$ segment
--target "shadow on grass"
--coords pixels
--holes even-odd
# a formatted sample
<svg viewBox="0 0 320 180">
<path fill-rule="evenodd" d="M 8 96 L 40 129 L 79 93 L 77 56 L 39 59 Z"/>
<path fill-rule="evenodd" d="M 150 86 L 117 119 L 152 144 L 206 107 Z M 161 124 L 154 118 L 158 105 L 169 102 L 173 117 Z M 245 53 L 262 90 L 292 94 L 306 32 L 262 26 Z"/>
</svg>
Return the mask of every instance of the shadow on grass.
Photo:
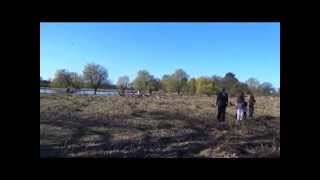
<svg viewBox="0 0 320 180">
<path fill-rule="evenodd" d="M 226 139 L 232 140 L 231 145 L 225 146 L 240 154 L 254 156 L 247 153 L 247 149 L 255 148 L 261 144 L 272 147 L 272 138 L 274 139 L 276 131 L 256 133 L 260 126 L 267 128 L 276 127 L 270 124 L 271 120 L 278 117 L 264 116 L 258 117 L 252 120 L 245 121 L 248 124 L 242 127 L 233 125 L 233 115 L 226 114 L 227 121 L 219 124 L 214 116 L 203 115 L 195 117 L 189 116 L 182 113 L 163 111 L 136 111 L 130 115 L 122 118 L 128 118 L 131 123 L 127 124 L 123 123 L 115 117 L 106 117 L 99 115 L 95 115 L 89 118 L 84 118 L 76 114 L 62 115 L 55 117 L 49 121 L 41 122 L 47 124 L 63 127 L 61 128 L 73 129 L 72 136 L 68 139 L 64 145 L 40 145 L 40 157 L 80 157 L 84 156 L 95 157 L 134 157 L 138 158 L 153 157 L 194 157 L 201 151 L 208 148 L 213 148 L 220 144 L 224 144 Z M 112 140 L 112 134 L 109 132 L 101 132 L 89 129 L 97 127 L 122 128 L 129 130 L 138 129 L 144 134 L 139 138 L 136 138 L 116 140 Z M 210 135 L 210 131 L 224 131 L 231 132 L 241 129 L 252 128 L 253 135 L 246 137 L 239 136 L 239 138 L 232 139 L 228 138 L 230 134 L 224 134 L 218 137 Z M 183 122 L 183 128 L 173 132 L 172 136 L 161 137 L 148 132 L 151 130 L 165 130 L 174 128 L 175 121 Z M 146 119 L 158 120 L 167 122 L 156 125 L 134 125 L 139 119 L 148 120 Z M 91 135 L 98 135 L 100 139 L 89 142 L 82 142 L 82 138 Z M 50 113 L 44 115 L 50 118 Z M 277 139 L 280 144 L 280 137 Z"/>
</svg>

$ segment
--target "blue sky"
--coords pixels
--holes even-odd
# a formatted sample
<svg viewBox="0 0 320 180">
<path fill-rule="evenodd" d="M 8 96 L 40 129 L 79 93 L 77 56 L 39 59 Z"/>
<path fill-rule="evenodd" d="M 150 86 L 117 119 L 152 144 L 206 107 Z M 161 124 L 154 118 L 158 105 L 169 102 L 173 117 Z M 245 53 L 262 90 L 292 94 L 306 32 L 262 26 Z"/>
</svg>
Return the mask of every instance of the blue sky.
<svg viewBox="0 0 320 180">
<path fill-rule="evenodd" d="M 119 76 L 128 75 L 132 82 L 139 70 L 146 69 L 153 75 L 160 78 L 165 74 L 172 74 L 177 68 L 182 68 L 192 77 L 219 75 L 223 76 L 228 72 L 233 72 L 240 81 L 244 81 L 253 76 L 261 82 L 270 82 L 276 87 L 280 87 L 280 23 L 40 23 L 40 74 L 44 79 L 53 78 L 56 69 L 66 69 L 73 72 L 81 73 L 85 64 L 93 62 L 102 65 L 107 68 L 110 80 L 115 84 Z"/>
</svg>

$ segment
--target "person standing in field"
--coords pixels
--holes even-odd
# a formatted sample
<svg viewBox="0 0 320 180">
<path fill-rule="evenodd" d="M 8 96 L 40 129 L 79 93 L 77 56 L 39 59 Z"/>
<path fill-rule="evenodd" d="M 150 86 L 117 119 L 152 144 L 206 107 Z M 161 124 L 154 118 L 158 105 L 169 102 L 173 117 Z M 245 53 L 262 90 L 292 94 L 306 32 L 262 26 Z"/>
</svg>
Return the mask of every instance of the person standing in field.
<svg viewBox="0 0 320 180">
<path fill-rule="evenodd" d="M 245 103 L 244 94 L 242 91 L 237 99 L 236 108 L 236 122 L 239 123 L 244 119 Z"/>
<path fill-rule="evenodd" d="M 137 94 L 138 97 L 141 97 L 141 93 L 140 89 L 138 89 Z"/>
<path fill-rule="evenodd" d="M 243 105 L 243 120 L 246 120 L 247 118 L 247 109 L 248 103 L 245 101 Z"/>
<path fill-rule="evenodd" d="M 228 95 L 225 91 L 225 88 L 222 88 L 222 92 L 220 92 L 217 94 L 216 105 L 218 107 L 217 118 L 219 122 L 221 122 L 225 121 L 225 114 L 226 108 L 228 104 Z"/>
<path fill-rule="evenodd" d="M 250 94 L 249 103 L 249 117 L 252 118 L 253 116 L 254 109 L 254 105 L 256 101 L 253 95 L 254 94 Z"/>
</svg>

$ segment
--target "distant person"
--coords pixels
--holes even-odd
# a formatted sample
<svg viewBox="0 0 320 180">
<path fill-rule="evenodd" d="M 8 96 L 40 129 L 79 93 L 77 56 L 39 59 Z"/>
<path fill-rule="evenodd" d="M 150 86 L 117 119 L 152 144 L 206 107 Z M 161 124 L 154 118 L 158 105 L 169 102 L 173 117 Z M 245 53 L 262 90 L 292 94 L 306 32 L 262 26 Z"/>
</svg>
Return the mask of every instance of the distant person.
<svg viewBox="0 0 320 180">
<path fill-rule="evenodd" d="M 236 122 L 239 123 L 244 119 L 245 103 L 244 93 L 242 92 L 241 92 L 237 99 L 236 106 Z"/>
<path fill-rule="evenodd" d="M 138 90 L 137 93 L 138 97 L 142 97 L 143 95 L 142 91 L 140 90 Z"/>
<path fill-rule="evenodd" d="M 250 94 L 249 103 L 249 117 L 252 118 L 253 118 L 254 106 L 254 105 L 256 101 L 253 95 L 254 94 Z"/>
<path fill-rule="evenodd" d="M 221 122 L 225 121 L 225 114 L 226 108 L 228 104 L 228 95 L 225 91 L 225 88 L 222 88 L 222 92 L 220 92 L 217 94 L 216 105 L 218 107 L 217 118 L 219 122 Z"/>
</svg>

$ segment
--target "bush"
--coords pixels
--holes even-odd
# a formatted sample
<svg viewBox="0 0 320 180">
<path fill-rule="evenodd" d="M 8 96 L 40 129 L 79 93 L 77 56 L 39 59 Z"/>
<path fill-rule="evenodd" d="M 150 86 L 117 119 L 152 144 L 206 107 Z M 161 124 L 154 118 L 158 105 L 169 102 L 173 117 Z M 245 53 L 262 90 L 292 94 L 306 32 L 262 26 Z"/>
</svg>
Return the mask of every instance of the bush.
<svg viewBox="0 0 320 180">
<path fill-rule="evenodd" d="M 200 95 L 206 94 L 205 95 L 209 96 L 214 94 L 216 89 L 215 90 L 215 85 L 213 81 L 210 78 L 206 77 L 201 77 L 196 80 L 196 93 Z"/>
</svg>

